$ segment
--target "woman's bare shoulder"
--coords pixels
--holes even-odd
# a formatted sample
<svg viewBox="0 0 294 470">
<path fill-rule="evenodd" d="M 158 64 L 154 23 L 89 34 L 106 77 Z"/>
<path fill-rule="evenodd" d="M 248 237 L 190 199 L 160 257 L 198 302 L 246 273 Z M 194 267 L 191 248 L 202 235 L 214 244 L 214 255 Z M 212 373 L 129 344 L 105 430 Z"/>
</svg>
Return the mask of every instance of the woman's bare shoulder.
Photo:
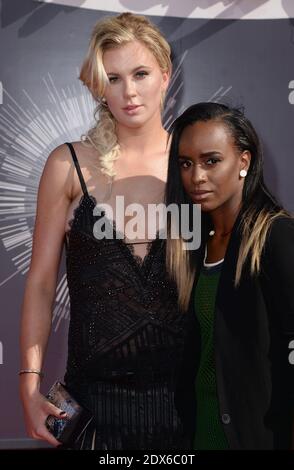
<svg viewBox="0 0 294 470">
<path fill-rule="evenodd" d="M 46 163 L 47 167 L 49 165 L 66 166 L 71 165 L 72 160 L 69 148 L 68 147 L 65 143 L 63 143 L 52 150 L 48 156 Z"/>
<path fill-rule="evenodd" d="M 45 170 L 49 170 L 63 171 L 67 172 L 74 167 L 73 160 L 69 146 L 64 143 L 54 148 L 48 156 L 45 167 Z M 83 142 L 79 141 L 71 142 L 78 161 L 80 167 L 86 171 L 91 168 L 94 163 L 98 164 L 99 160 L 97 157 L 97 151 L 91 146 L 86 146 Z"/>
<path fill-rule="evenodd" d="M 70 194 L 71 199 L 73 200 L 81 196 L 81 185 L 79 177 L 74 164 L 70 149 L 66 144 L 62 144 L 54 149 L 49 156 L 46 165 L 51 167 L 53 173 L 61 172 L 59 176 L 67 179 L 66 186 Z M 70 143 L 72 145 L 84 180 L 87 187 L 90 191 L 102 186 L 104 181 L 102 173 L 100 171 L 100 163 L 97 150 L 91 145 L 82 141 L 74 141 Z"/>
<path fill-rule="evenodd" d="M 93 166 L 97 169 L 100 165 L 100 163 L 97 150 L 90 144 L 83 141 L 75 141 L 71 142 L 78 161 L 79 165 L 81 169 L 90 170 Z M 55 149 L 54 152 L 56 152 L 57 158 L 68 160 L 71 163 L 73 163 L 69 147 L 65 144 L 63 144 Z"/>
<path fill-rule="evenodd" d="M 97 154 L 97 151 L 92 145 L 86 144 L 82 141 L 74 141 L 69 143 L 73 146 L 77 157 L 83 158 L 92 157 Z M 64 161 L 72 161 L 70 149 L 67 143 L 62 143 L 53 149 L 50 153 L 48 158 L 55 160 Z"/>
<path fill-rule="evenodd" d="M 70 200 L 75 196 L 76 176 L 75 168 L 70 150 L 66 143 L 63 143 L 52 150 L 49 154 L 46 160 L 40 182 L 40 188 L 46 191 L 59 193 L 60 191 L 67 196 Z M 77 154 L 80 165 L 85 160 L 84 153 L 81 146 L 81 143 L 77 141 L 72 143 Z"/>
<path fill-rule="evenodd" d="M 72 144 L 76 153 L 78 157 L 85 158 L 97 158 L 98 153 L 94 146 L 88 142 L 83 141 L 79 140 L 81 141 L 76 141 L 72 142 Z"/>
</svg>

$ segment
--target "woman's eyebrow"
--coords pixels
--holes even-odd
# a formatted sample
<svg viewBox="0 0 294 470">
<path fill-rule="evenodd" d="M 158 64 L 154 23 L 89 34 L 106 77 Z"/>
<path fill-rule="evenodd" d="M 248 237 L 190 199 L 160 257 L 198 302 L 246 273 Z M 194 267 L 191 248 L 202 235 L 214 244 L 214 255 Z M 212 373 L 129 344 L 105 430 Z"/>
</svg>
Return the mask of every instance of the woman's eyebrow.
<svg viewBox="0 0 294 470">
<path fill-rule="evenodd" d="M 209 152 L 204 152 L 200 154 L 200 158 L 203 158 L 215 155 L 217 155 L 221 156 L 222 154 L 221 152 L 217 151 L 207 151 Z M 191 158 L 185 155 L 185 154 L 179 153 L 178 156 L 178 158 Z"/>
<path fill-rule="evenodd" d="M 150 70 L 153 69 L 149 66 L 144 65 L 140 65 L 138 66 L 133 69 L 132 69 L 130 73 L 133 73 L 143 68 L 146 69 Z M 107 72 L 107 75 L 119 75 L 119 73 L 117 72 Z"/>
</svg>

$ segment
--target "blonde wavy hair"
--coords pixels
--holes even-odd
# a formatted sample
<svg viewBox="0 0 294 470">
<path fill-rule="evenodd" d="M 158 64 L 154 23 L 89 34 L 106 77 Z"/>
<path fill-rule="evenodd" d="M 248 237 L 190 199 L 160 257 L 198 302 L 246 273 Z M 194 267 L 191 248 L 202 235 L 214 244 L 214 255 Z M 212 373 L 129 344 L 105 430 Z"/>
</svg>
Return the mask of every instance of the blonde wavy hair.
<svg viewBox="0 0 294 470">
<path fill-rule="evenodd" d="M 104 98 L 105 89 L 109 82 L 103 63 L 103 55 L 107 50 L 119 47 L 133 41 L 139 41 L 151 51 L 157 61 L 162 72 L 167 72 L 171 74 L 172 67 L 171 60 L 171 50 L 169 45 L 157 27 L 149 21 L 146 17 L 126 12 L 114 17 L 108 17 L 100 21 L 95 26 L 91 38 L 87 54 L 81 68 L 80 75 L 80 79 L 89 90 L 97 103 L 94 115 L 96 123 L 82 138 L 82 141 L 93 146 L 97 149 L 99 155 L 101 172 L 111 178 L 115 176 L 114 165 L 114 161 L 119 157 L 120 149 L 116 133 L 116 126 L 115 119 L 105 103 Z M 162 97 L 162 105 L 164 98 Z"/>
</svg>

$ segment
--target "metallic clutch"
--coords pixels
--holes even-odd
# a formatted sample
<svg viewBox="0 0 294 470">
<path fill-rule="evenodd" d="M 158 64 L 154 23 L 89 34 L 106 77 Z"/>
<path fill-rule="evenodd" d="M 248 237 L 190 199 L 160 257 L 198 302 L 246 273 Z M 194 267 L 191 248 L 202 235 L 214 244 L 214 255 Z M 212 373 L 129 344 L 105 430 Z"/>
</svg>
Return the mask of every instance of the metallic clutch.
<svg viewBox="0 0 294 470">
<path fill-rule="evenodd" d="M 88 425 L 92 421 L 93 417 L 90 411 L 81 406 L 69 392 L 64 385 L 59 382 L 55 382 L 47 394 L 47 399 L 56 406 L 67 413 L 67 418 L 63 419 L 59 419 L 51 415 L 50 414 L 46 420 L 46 425 L 48 429 L 58 441 L 66 445 L 71 444 L 78 440 L 81 435 Z"/>
</svg>

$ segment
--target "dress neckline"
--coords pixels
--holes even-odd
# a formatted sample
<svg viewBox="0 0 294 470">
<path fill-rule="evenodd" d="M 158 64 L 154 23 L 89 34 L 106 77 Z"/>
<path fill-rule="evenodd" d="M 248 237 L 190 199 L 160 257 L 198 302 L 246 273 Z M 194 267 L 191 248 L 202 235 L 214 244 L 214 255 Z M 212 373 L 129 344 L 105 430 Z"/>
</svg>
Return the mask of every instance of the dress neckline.
<svg viewBox="0 0 294 470">
<path fill-rule="evenodd" d="M 149 267 L 151 266 L 154 255 L 158 248 L 162 244 L 163 240 L 159 239 L 159 233 L 156 234 L 156 238 L 149 242 L 146 242 L 147 247 L 146 251 L 146 255 L 142 258 L 134 253 L 134 246 L 125 242 L 122 232 L 117 230 L 115 220 L 111 220 L 104 214 L 105 219 L 111 226 L 115 236 L 110 241 L 118 243 L 121 249 L 135 269 L 142 275 L 149 272 Z M 101 207 L 101 213 L 103 213 L 103 207 L 97 203 L 96 197 L 87 193 L 82 194 L 78 204 L 73 211 L 73 216 L 68 223 L 70 229 L 66 231 L 65 236 L 66 249 L 68 250 L 70 246 L 70 242 L 72 233 L 75 228 L 74 226 L 80 211 L 85 207 L 86 201 L 92 206 L 92 211 L 95 206 Z M 94 236 L 90 237 L 88 233 L 80 230 L 84 235 L 90 238 L 97 243 L 100 243 Z"/>
</svg>

